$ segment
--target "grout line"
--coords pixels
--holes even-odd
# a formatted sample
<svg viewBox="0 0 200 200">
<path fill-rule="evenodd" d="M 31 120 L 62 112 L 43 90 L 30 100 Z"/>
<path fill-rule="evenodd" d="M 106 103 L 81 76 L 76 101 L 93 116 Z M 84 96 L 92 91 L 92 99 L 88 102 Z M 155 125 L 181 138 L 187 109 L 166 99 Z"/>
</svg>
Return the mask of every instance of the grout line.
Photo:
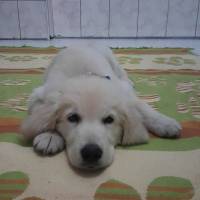
<svg viewBox="0 0 200 200">
<path fill-rule="evenodd" d="M 111 8 L 110 4 L 111 6 L 111 2 L 110 1 L 112 0 L 109 0 L 109 13 L 108 26 L 108 37 L 110 37 L 110 17 L 111 15 L 110 14 Z"/>
<path fill-rule="evenodd" d="M 165 33 L 165 37 L 167 37 L 168 27 L 169 14 L 170 4 L 170 0 L 168 0 L 168 6 L 166 20 L 166 26 Z"/>
<path fill-rule="evenodd" d="M 52 37 L 55 37 L 55 28 L 54 23 L 55 25 L 54 21 L 54 17 L 53 4 L 52 0 L 49 0 L 51 5 L 50 7 L 51 11 L 51 21 L 50 19 L 52 26 L 52 31 L 51 29 L 52 33 Z"/>
<path fill-rule="evenodd" d="M 20 22 L 19 9 L 18 0 L 17 1 L 17 8 L 18 20 L 19 34 L 19 39 L 21 39 L 21 27 Z"/>
<path fill-rule="evenodd" d="M 46 23 L 47 21 L 46 27 L 47 25 L 46 29 L 47 27 L 47 36 L 49 40 L 50 38 L 51 33 L 50 26 L 50 21 L 49 8 L 49 0 L 48 0 L 45 2 L 46 12 Z"/>
<path fill-rule="evenodd" d="M 138 33 L 139 21 L 139 16 L 140 4 L 140 0 L 138 0 L 138 7 L 137 20 L 137 24 L 136 37 L 138 37 Z"/>
<path fill-rule="evenodd" d="M 80 1 L 80 37 L 82 37 L 82 4 L 81 0 Z"/>
<path fill-rule="evenodd" d="M 200 0 L 198 2 L 197 12 L 197 16 L 195 28 L 195 38 L 197 35 L 197 30 L 198 22 L 199 14 Z"/>
</svg>

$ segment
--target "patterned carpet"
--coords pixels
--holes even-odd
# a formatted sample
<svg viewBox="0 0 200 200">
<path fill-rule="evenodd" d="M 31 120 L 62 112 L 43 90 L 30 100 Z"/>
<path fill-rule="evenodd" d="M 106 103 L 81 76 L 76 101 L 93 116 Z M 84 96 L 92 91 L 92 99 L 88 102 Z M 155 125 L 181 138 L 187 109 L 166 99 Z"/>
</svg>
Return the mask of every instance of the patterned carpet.
<svg viewBox="0 0 200 200">
<path fill-rule="evenodd" d="M 127 71 L 130 78 L 134 83 L 139 96 L 146 101 L 154 108 L 167 115 L 177 119 L 182 125 L 183 129 L 181 138 L 173 140 L 167 139 L 163 139 L 151 136 L 149 144 L 124 147 L 118 146 L 115 161 L 110 167 L 101 172 L 90 173 L 75 171 L 68 164 L 65 153 L 63 152 L 53 157 L 40 157 L 33 152 L 30 143 L 26 142 L 20 134 L 19 127 L 22 120 L 26 115 L 27 106 L 26 101 L 32 90 L 34 88 L 40 85 L 42 81 L 42 73 L 48 64 L 58 51 L 56 48 L 50 48 L 42 49 L 25 47 L 27 48 L 0 48 L 0 200 L 10 200 L 15 199 L 22 200 L 56 200 L 54 199 L 63 200 L 93 200 L 138 200 L 142 199 L 151 200 L 187 200 L 191 199 L 200 200 L 200 77 L 200 57 L 195 55 L 191 54 L 189 49 L 115 49 L 113 50 L 120 63 Z"/>
</svg>

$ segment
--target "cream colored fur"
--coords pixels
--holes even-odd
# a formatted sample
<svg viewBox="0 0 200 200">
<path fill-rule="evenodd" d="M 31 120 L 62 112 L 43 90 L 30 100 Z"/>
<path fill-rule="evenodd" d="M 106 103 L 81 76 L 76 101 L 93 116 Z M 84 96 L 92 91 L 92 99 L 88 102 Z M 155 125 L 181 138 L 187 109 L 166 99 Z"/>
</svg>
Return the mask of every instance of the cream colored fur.
<svg viewBox="0 0 200 200">
<path fill-rule="evenodd" d="M 88 144 L 96 144 L 101 148 L 103 153 L 101 159 L 92 168 L 98 168 L 106 167 L 112 163 L 114 156 L 114 147 L 118 144 L 124 145 L 148 143 L 148 130 L 161 137 L 175 137 L 179 136 L 181 128 L 179 124 L 174 120 L 154 110 L 148 105 L 137 97 L 131 83 L 125 71 L 119 65 L 109 48 L 101 47 L 88 47 L 69 47 L 61 51 L 54 59 L 46 71 L 43 85 L 35 89 L 30 97 L 28 117 L 25 120 L 22 126 L 22 132 L 28 138 L 33 139 L 34 149 L 45 154 L 54 154 L 64 149 L 65 145 L 70 163 L 74 166 L 80 168 L 91 168 L 91 166 L 84 164 L 80 152 L 83 147 Z M 81 120 L 77 123 L 72 123 L 67 119 L 74 113 L 78 114 Z M 110 116 L 115 120 L 111 123 L 103 123 L 103 119 Z"/>
</svg>

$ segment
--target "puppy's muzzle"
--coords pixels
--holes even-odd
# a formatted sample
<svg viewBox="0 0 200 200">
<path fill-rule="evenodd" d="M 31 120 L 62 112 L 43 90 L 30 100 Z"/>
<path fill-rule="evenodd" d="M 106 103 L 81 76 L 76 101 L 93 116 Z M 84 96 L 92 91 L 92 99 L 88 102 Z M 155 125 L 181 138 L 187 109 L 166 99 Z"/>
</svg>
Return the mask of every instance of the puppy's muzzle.
<svg viewBox="0 0 200 200">
<path fill-rule="evenodd" d="M 81 156 L 83 160 L 85 163 L 94 165 L 101 159 L 103 152 L 101 148 L 96 144 L 88 144 L 86 145 L 82 148 L 80 154 L 81 152 Z"/>
</svg>

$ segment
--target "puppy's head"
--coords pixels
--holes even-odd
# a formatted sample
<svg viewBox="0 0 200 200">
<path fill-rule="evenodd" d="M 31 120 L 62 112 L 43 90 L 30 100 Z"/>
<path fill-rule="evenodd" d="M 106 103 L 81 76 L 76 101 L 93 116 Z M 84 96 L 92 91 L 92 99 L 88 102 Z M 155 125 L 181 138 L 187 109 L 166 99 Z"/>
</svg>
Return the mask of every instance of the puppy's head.
<svg viewBox="0 0 200 200">
<path fill-rule="evenodd" d="M 111 164 L 114 158 L 114 147 L 118 144 L 124 144 L 122 145 L 146 142 L 148 138 L 146 130 L 143 125 L 139 114 L 135 107 L 134 99 L 129 99 L 123 91 L 109 80 L 105 80 L 101 78 L 84 78 L 82 79 L 70 81 L 67 85 L 63 86 L 62 93 L 56 102 L 57 107 L 52 105 L 47 107 L 54 109 L 48 114 L 52 115 L 50 124 L 54 126 L 54 129 L 62 135 L 66 142 L 66 148 L 69 160 L 72 165 L 79 168 L 92 169 L 96 169 L 105 167 Z M 41 119 L 39 123 L 42 123 Z M 49 124 L 46 121 L 45 124 Z"/>
</svg>

